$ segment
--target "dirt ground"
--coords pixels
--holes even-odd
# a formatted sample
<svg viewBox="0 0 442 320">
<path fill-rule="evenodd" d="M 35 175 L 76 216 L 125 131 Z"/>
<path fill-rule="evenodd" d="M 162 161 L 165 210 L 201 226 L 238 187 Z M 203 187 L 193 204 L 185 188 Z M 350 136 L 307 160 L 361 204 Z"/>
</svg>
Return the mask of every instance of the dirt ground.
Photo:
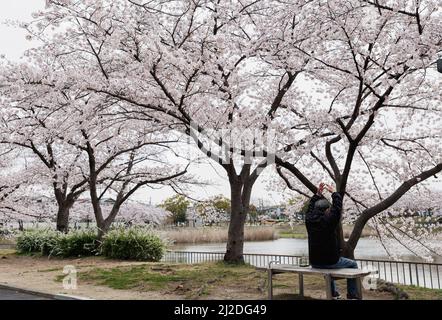
<svg viewBox="0 0 442 320">
<path fill-rule="evenodd" d="M 74 266 L 80 276 L 97 269 L 106 270 L 114 268 L 124 269 L 147 266 L 141 262 L 125 262 L 106 259 L 99 257 L 93 257 L 74 259 L 60 259 L 41 257 L 19 256 L 12 253 L 0 253 L 0 284 L 8 285 L 53 294 L 64 294 L 93 299 L 107 300 L 111 299 L 126 300 L 165 300 L 200 299 L 222 300 L 249 299 L 258 300 L 267 298 L 266 274 L 256 271 L 246 275 L 246 280 L 242 281 L 241 275 L 231 279 L 227 278 L 210 286 L 210 291 L 203 294 L 189 294 L 189 290 L 180 285 L 173 287 L 169 286 L 162 290 L 151 290 L 141 284 L 129 289 L 116 289 L 88 280 L 84 280 L 79 276 L 76 290 L 64 290 L 62 283 L 64 266 Z M 275 276 L 274 285 L 274 291 L 275 299 L 300 299 L 295 293 L 297 291 L 297 283 L 296 276 L 285 274 Z M 322 279 L 305 279 L 305 295 L 315 299 L 325 299 L 324 284 Z M 391 294 L 366 291 L 363 299 L 392 299 Z M 345 283 L 341 283 L 341 293 L 345 293 Z M 195 291 L 204 291 L 203 287 Z"/>
<path fill-rule="evenodd" d="M 97 257 L 93 257 L 77 259 L 50 259 L 43 257 L 33 257 L 25 256 L 7 255 L 0 258 L 0 284 L 8 285 L 51 294 L 64 294 L 93 299 L 106 300 L 114 299 L 123 300 L 140 300 L 138 299 L 154 300 L 160 298 L 157 292 L 139 292 L 131 290 L 117 290 L 102 286 L 79 282 L 76 290 L 65 290 L 61 281 L 57 281 L 58 278 L 64 276 L 63 272 L 64 266 L 74 266 L 78 272 L 82 272 L 96 268 L 110 268 L 129 265 L 136 265 L 141 263 L 133 262 L 126 262 L 107 260 Z M 179 295 L 169 295 L 160 299 L 180 299 Z"/>
</svg>

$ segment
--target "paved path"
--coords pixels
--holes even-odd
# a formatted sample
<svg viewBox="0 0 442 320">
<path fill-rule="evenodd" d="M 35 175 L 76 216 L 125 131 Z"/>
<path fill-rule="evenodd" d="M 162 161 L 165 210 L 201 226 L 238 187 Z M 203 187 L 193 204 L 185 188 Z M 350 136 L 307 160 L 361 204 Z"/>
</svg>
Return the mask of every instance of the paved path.
<svg viewBox="0 0 442 320">
<path fill-rule="evenodd" d="M 49 300 L 51 299 L 47 298 L 30 294 L 24 293 L 19 292 L 7 289 L 4 289 L 0 288 L 0 300 Z"/>
</svg>

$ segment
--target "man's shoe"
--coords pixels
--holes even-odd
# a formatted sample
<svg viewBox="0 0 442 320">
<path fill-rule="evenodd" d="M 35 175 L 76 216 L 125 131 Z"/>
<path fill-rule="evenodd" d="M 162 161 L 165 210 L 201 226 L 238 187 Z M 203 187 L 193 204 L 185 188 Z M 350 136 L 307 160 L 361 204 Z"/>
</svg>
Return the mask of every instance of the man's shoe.
<svg viewBox="0 0 442 320">
<path fill-rule="evenodd" d="M 347 295 L 347 300 L 362 300 L 359 296 L 348 294 Z"/>
<path fill-rule="evenodd" d="M 335 292 L 337 293 L 333 293 L 332 296 L 333 300 L 342 300 L 342 298 L 339 292 Z"/>
</svg>

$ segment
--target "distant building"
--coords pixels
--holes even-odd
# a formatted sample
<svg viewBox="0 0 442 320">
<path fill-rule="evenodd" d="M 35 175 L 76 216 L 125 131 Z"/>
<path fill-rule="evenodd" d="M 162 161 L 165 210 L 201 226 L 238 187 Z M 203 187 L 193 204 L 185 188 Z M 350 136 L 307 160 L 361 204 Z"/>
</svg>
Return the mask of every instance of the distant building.
<svg viewBox="0 0 442 320">
<path fill-rule="evenodd" d="M 272 219 L 284 220 L 289 218 L 287 213 L 286 215 L 286 209 L 285 207 L 277 206 L 270 206 L 266 207 L 263 207 L 257 208 L 258 215 L 261 216 L 266 216 Z"/>
<path fill-rule="evenodd" d="M 204 224 L 201 218 L 197 213 L 196 215 L 196 211 L 195 207 L 191 206 L 188 206 L 186 210 L 186 226 L 194 228 L 203 226 Z"/>
</svg>

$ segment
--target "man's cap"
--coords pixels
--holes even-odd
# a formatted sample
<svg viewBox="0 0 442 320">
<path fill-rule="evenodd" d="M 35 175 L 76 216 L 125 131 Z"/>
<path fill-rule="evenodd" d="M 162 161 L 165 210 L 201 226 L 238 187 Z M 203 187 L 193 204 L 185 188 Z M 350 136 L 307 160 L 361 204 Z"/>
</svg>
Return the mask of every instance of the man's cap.
<svg viewBox="0 0 442 320">
<path fill-rule="evenodd" d="M 319 209 L 319 210 L 323 211 L 331 207 L 331 205 L 328 200 L 324 199 L 321 199 L 315 202 L 315 209 Z"/>
</svg>

